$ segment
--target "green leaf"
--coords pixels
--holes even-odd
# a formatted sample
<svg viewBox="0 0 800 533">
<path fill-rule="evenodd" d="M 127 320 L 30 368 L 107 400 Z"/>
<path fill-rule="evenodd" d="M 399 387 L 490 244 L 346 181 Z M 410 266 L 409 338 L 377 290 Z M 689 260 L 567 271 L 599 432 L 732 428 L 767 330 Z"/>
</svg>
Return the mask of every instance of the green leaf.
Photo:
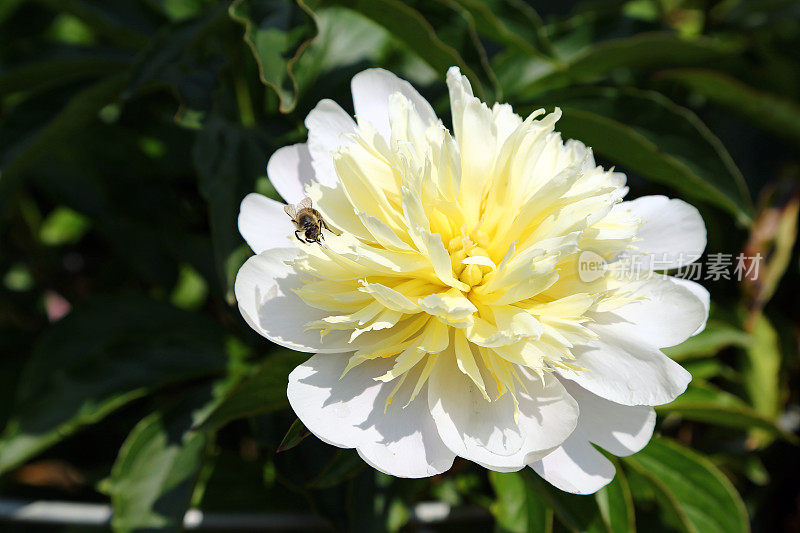
<svg viewBox="0 0 800 533">
<path fill-rule="evenodd" d="M 181 531 L 184 515 L 190 504 L 194 484 L 201 466 L 207 439 L 206 434 L 190 431 L 194 410 L 211 399 L 209 386 L 188 395 L 175 405 L 162 408 L 144 418 L 135 426 L 122 445 L 106 486 L 114 510 L 112 525 L 115 531 L 124 532 L 149 528 L 161 531 Z"/>
<path fill-rule="evenodd" d="M 195 429 L 202 431 L 213 431 L 233 420 L 274 411 L 285 408 L 288 404 L 286 393 L 289 373 L 303 360 L 301 355 L 290 351 L 282 350 L 270 356 L 246 379 L 227 394 L 213 410 L 195 424 Z"/>
<path fill-rule="evenodd" d="M 225 334 L 216 323 L 202 316 L 180 310 L 165 303 L 134 295 L 116 295 L 98 298 L 78 307 L 48 330 L 41 338 L 28 361 L 19 385 L 17 407 L 0 439 L 0 473 L 11 469 L 88 425 L 96 423 L 115 410 L 165 385 L 219 373 L 225 369 Z"/>
<path fill-rule="evenodd" d="M 513 533 L 540 532 L 552 532 L 553 511 L 527 481 L 520 472 L 501 473 L 489 470 L 489 480 L 497 497 L 490 507 L 491 512 L 495 518 L 499 531 Z"/>
<path fill-rule="evenodd" d="M 126 81 L 127 75 L 123 73 L 105 79 L 76 94 L 62 110 L 40 131 L 31 138 L 23 141 L 5 154 L 0 169 L 0 216 L 8 208 L 13 195 L 25 176 L 24 171 L 52 146 L 57 143 L 62 142 L 74 132 L 79 131 L 96 118 L 99 111 L 118 96 Z"/>
<path fill-rule="evenodd" d="M 310 435 L 310 432 L 298 418 L 292 424 L 276 450 L 276 452 L 282 452 L 293 448 L 299 444 L 305 438 Z"/>
<path fill-rule="evenodd" d="M 280 101 L 280 110 L 284 113 L 292 112 L 296 104 L 299 88 L 292 68 L 317 34 L 316 24 L 312 13 L 302 1 L 294 2 L 287 0 L 234 0 L 229 9 L 230 17 L 245 27 L 244 40 L 251 49 L 258 66 L 261 81 L 276 92 Z"/>
<path fill-rule="evenodd" d="M 558 63 L 547 62 L 519 53 L 506 53 L 499 56 L 494 66 L 501 84 L 507 94 L 530 97 L 547 90 L 565 87 L 571 84 L 597 81 L 618 68 L 632 69 L 661 68 L 668 66 L 684 66 L 704 64 L 738 53 L 742 48 L 739 43 L 706 38 L 683 39 L 672 33 L 658 33 L 643 33 L 630 37 L 609 40 L 594 44 Z"/>
<path fill-rule="evenodd" d="M 131 71 L 128 85 L 123 96 L 128 97 L 145 84 L 150 81 L 163 78 L 169 78 L 168 69 L 175 66 L 183 56 L 197 48 L 198 43 L 208 38 L 214 28 L 220 21 L 225 21 L 225 4 L 219 4 L 213 6 L 201 15 L 181 22 L 165 25 L 154 38 L 150 39 L 149 45 L 141 52 Z M 180 93 L 181 87 L 176 87 L 176 92 Z"/>
<path fill-rule="evenodd" d="M 730 482 L 709 460 L 671 440 L 655 436 L 644 450 L 621 460 L 650 482 L 652 486 L 670 508 L 666 511 L 678 519 L 684 531 L 702 533 L 744 533 L 749 531 L 749 524 L 746 510 L 740 497 Z"/>
<path fill-rule="evenodd" d="M 773 436 L 779 436 L 793 442 L 797 442 L 797 438 L 780 427 L 775 419 L 764 415 L 748 406 L 744 401 L 733 395 L 708 384 L 698 383 L 692 383 L 682 395 L 669 404 L 656 407 L 658 413 L 664 415 L 674 415 L 689 420 L 693 420 L 721 426 L 736 428 L 747 430 L 758 428 Z"/>
<path fill-rule="evenodd" d="M 544 500 L 554 511 L 556 516 L 568 529 L 575 531 L 597 533 L 616 533 L 609 530 L 609 526 L 602 514 L 597 499 L 590 495 L 577 495 L 561 491 L 542 479 L 530 469 L 524 469 L 522 473 L 526 480 L 540 495 Z"/>
<path fill-rule="evenodd" d="M 706 381 L 718 376 L 722 376 L 728 379 L 737 379 L 734 370 L 717 359 L 711 358 L 707 359 L 701 359 L 685 361 L 680 364 L 692 374 L 693 379 L 698 380 Z"/>
<path fill-rule="evenodd" d="M 204 127 L 197 135 L 193 151 L 193 160 L 198 176 L 200 191 L 208 204 L 212 243 L 214 247 L 215 265 L 227 302 L 232 305 L 235 301 L 233 293 L 233 285 L 238 269 L 251 254 L 248 247 L 243 245 L 236 224 L 240 202 L 247 192 L 252 191 L 257 177 L 263 174 L 266 160 L 265 149 L 254 132 L 227 120 L 219 112 L 213 111 Z"/>
<path fill-rule="evenodd" d="M 552 47 L 547 38 L 541 18 L 533 8 L 522 0 L 451 0 L 466 9 L 472 14 L 478 31 L 493 40 L 518 50 L 528 55 L 550 61 L 547 55 L 552 53 Z"/>
<path fill-rule="evenodd" d="M 466 35 L 459 31 L 459 49 L 444 41 L 438 20 L 435 28 L 430 21 L 434 13 L 426 11 L 425 16 L 419 11 L 427 8 L 433 11 L 433 4 L 428 2 L 403 2 L 399 0 L 308 0 L 308 5 L 315 9 L 324 5 L 336 5 L 352 9 L 385 28 L 399 41 L 421 58 L 442 77 L 450 66 L 457 66 L 471 79 L 476 96 L 484 98 L 487 85 L 496 86 L 494 75 L 485 59 L 485 52 L 477 36 L 472 33 L 475 23 L 470 15 L 465 19 L 464 13 L 457 10 L 450 10 L 445 18 L 440 19 L 442 24 L 454 24 L 459 20 L 473 27 L 467 29 Z M 468 62 L 459 50 L 465 54 L 470 53 Z"/>
<path fill-rule="evenodd" d="M 613 480 L 594 495 L 602 517 L 609 531 L 613 533 L 635 533 L 636 529 L 635 522 L 635 514 L 632 495 L 626 476 L 617 459 L 609 457 L 616 467 L 616 474 Z"/>
<path fill-rule="evenodd" d="M 578 139 L 612 162 L 653 181 L 670 186 L 687 197 L 710 202 L 724 208 L 745 223 L 751 220 L 752 204 L 743 176 L 722 144 L 692 112 L 673 103 L 658 93 L 626 89 L 598 88 L 585 88 L 552 92 L 536 100 L 539 105 L 562 107 L 563 115 L 557 126 L 565 137 Z"/>
<path fill-rule="evenodd" d="M 710 321 L 703 332 L 690 338 L 680 345 L 664 349 L 664 353 L 674 360 L 683 361 L 714 356 L 721 350 L 731 346 L 746 347 L 751 341 L 750 335 L 740 329 L 720 321 Z"/>
<path fill-rule="evenodd" d="M 796 144 L 800 144 L 800 105 L 793 101 L 778 95 L 756 89 L 731 76 L 718 71 L 703 69 L 678 69 L 663 71 L 658 74 L 658 79 L 674 82 L 741 116 L 756 125 L 781 137 L 788 139 Z"/>
</svg>

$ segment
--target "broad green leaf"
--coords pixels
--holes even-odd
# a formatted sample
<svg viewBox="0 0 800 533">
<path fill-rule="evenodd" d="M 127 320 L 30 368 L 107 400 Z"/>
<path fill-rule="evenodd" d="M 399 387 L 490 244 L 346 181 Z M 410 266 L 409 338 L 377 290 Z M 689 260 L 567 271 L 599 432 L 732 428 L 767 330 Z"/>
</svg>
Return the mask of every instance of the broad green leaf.
<svg viewBox="0 0 800 533">
<path fill-rule="evenodd" d="M 299 444 L 305 438 L 310 435 L 310 432 L 298 418 L 292 424 L 276 450 L 276 452 L 282 452 L 293 448 Z"/>
<path fill-rule="evenodd" d="M 161 531 L 182 531 L 183 517 L 190 504 L 194 484 L 201 466 L 207 439 L 206 434 L 190 431 L 194 410 L 211 400 L 210 387 L 205 387 L 189 394 L 175 405 L 162 408 L 144 418 L 135 426 L 122 445 L 105 488 L 111 499 L 113 510 L 112 526 L 115 531 L 124 532 L 145 529 L 157 529 Z"/>
<path fill-rule="evenodd" d="M 672 33 L 643 33 L 634 36 L 604 41 L 587 47 L 558 63 L 548 62 L 518 53 L 502 53 L 495 62 L 494 67 L 504 91 L 510 95 L 531 97 L 544 91 L 568 86 L 574 83 L 585 83 L 599 80 L 619 68 L 633 69 L 662 68 L 666 66 L 684 66 L 705 64 L 740 52 L 742 48 L 740 43 L 708 38 L 683 39 Z"/>
<path fill-rule="evenodd" d="M 678 346 L 667 348 L 663 350 L 669 357 L 677 361 L 683 361 L 714 356 L 721 350 L 730 346 L 746 347 L 750 341 L 750 335 L 741 330 L 723 322 L 715 321 L 710 321 L 703 332 L 688 339 Z"/>
<path fill-rule="evenodd" d="M 655 436 L 645 449 L 621 460 L 649 481 L 655 490 L 670 507 L 668 511 L 678 519 L 684 531 L 695 533 L 744 533 L 749 531 L 749 524 L 746 510 L 740 497 L 730 482 L 709 460 L 669 439 Z"/>
<path fill-rule="evenodd" d="M 266 149 L 253 131 L 225 119 L 220 112 L 211 113 L 202 130 L 198 132 L 193 150 L 193 160 L 198 176 L 200 192 L 207 201 L 216 268 L 227 302 L 232 305 L 235 301 L 233 294 L 233 283 L 238 269 L 250 254 L 249 249 L 243 245 L 236 224 L 240 202 L 247 193 L 253 190 L 257 177 L 263 174 L 266 160 Z"/>
<path fill-rule="evenodd" d="M 118 96 L 125 84 L 127 75 L 123 73 L 106 78 L 76 94 L 62 110 L 40 131 L 31 138 L 24 140 L 4 154 L 0 169 L 0 214 L 4 213 L 11 201 L 13 194 L 21 183 L 25 175 L 25 170 L 52 146 L 64 140 L 72 133 L 79 130 L 96 118 L 99 111 Z"/>
<path fill-rule="evenodd" d="M 680 364 L 691 373 L 694 380 L 701 380 L 706 381 L 718 376 L 722 376 L 728 379 L 732 379 L 735 381 L 736 377 L 735 372 L 732 367 L 726 365 L 719 360 L 714 358 L 700 359 L 684 361 Z"/>
<path fill-rule="evenodd" d="M 539 494 L 543 498 L 547 505 L 553 509 L 558 520 L 570 530 L 591 533 L 616 533 L 609 530 L 609 525 L 601 512 L 597 499 L 590 495 L 577 495 L 561 491 L 545 481 L 531 470 L 526 468 L 521 472 L 526 480 Z"/>
<path fill-rule="evenodd" d="M 196 423 L 195 429 L 202 431 L 210 431 L 215 430 L 233 420 L 274 411 L 285 408 L 288 404 L 286 393 L 289 373 L 303 361 L 303 356 L 294 352 L 282 350 L 270 356 L 246 379 L 228 393 L 212 411 Z"/>
<path fill-rule="evenodd" d="M 207 38 L 217 24 L 225 21 L 225 4 L 217 4 L 199 16 L 185 21 L 164 26 L 141 53 L 131 70 L 128 86 L 123 96 L 128 97 L 147 82 L 169 78 L 168 69 L 174 66 L 189 51 L 194 50 L 201 41 Z M 177 87 L 175 92 L 180 92 L 181 87 Z"/>
<path fill-rule="evenodd" d="M 496 521 L 499 531 L 513 533 L 540 532 L 544 533 L 552 531 L 553 511 L 542 498 L 525 479 L 524 475 L 518 472 L 501 473 L 489 470 L 489 480 L 497 497 L 490 509 Z"/>
<path fill-rule="evenodd" d="M 497 42 L 519 50 L 528 55 L 550 61 L 546 56 L 552 53 L 552 48 L 549 42 L 541 19 L 536 11 L 528 4 L 521 0 L 451 0 L 457 4 L 468 10 L 473 16 L 478 32 Z"/>
<path fill-rule="evenodd" d="M 97 422 L 118 408 L 165 385 L 211 375 L 224 370 L 226 360 L 224 348 L 225 334 L 216 323 L 203 316 L 183 311 L 164 303 L 141 296 L 115 295 L 100 298 L 79 306 L 45 333 L 31 355 L 19 384 L 17 405 L 14 414 L 0 438 L 0 473 L 11 469 L 86 426 Z"/>
<path fill-rule="evenodd" d="M 613 163 L 656 182 L 668 185 L 689 198 L 708 201 L 726 209 L 742 222 L 750 222 L 752 210 L 751 201 L 743 176 L 718 138 L 689 110 L 676 105 L 658 93 L 626 89 L 598 88 L 584 88 L 552 92 L 535 100 L 538 105 L 561 107 L 563 116 L 556 126 L 564 136 L 580 140 Z"/>
<path fill-rule="evenodd" d="M 321 73 L 344 67 L 356 65 L 362 62 L 373 64 L 378 63 L 391 45 L 392 39 L 388 31 L 373 21 L 351 10 L 340 7 L 327 7 L 314 10 L 319 33 L 297 62 L 296 76 L 299 87 L 306 87 L 314 83 Z"/>
<path fill-rule="evenodd" d="M 796 144 L 800 144 L 800 106 L 796 102 L 778 95 L 756 89 L 729 75 L 718 71 L 699 69 L 680 69 L 663 71 L 658 74 L 659 79 L 677 83 L 719 105 L 741 116 L 756 125 L 781 137 L 788 139 Z"/>
<path fill-rule="evenodd" d="M 617 459 L 611 458 L 616 468 L 616 474 L 613 480 L 594 495 L 602 517 L 610 532 L 615 533 L 635 533 L 636 529 L 635 520 L 635 514 L 631 492 L 626 476 Z"/>
<path fill-rule="evenodd" d="M 442 39 L 439 25 L 435 29 L 430 21 L 431 13 L 425 16 L 419 11 L 436 8 L 445 8 L 444 4 L 436 6 L 433 2 L 405 2 L 398 0 L 309 0 L 305 2 L 313 9 L 325 6 L 339 5 L 355 11 L 387 29 L 395 38 L 420 57 L 441 76 L 452 66 L 458 66 L 471 81 L 477 96 L 485 97 L 486 85 L 495 85 L 494 76 L 485 59 L 485 52 L 476 36 L 466 36 L 460 42 L 460 51 Z M 474 21 L 465 19 L 456 11 L 450 9 L 442 23 L 452 23 L 460 17 L 467 25 L 474 25 Z M 462 54 L 470 53 L 468 62 Z"/>
<path fill-rule="evenodd" d="M 704 422 L 711 424 L 748 430 L 758 428 L 773 436 L 780 436 L 795 443 L 798 439 L 781 428 L 773 417 L 765 416 L 752 408 L 739 398 L 709 384 L 697 383 L 692 383 L 682 395 L 669 404 L 656 407 L 658 413 L 664 415 L 674 415 L 689 420 Z"/>
<path fill-rule="evenodd" d="M 230 17 L 244 26 L 244 40 L 251 49 L 258 65 L 260 80 L 275 91 L 280 100 L 280 111 L 286 113 L 291 112 L 297 103 L 298 87 L 294 72 L 294 65 L 317 34 L 316 23 L 311 12 L 302 1 L 296 2 L 288 0 L 236 0 L 230 5 L 229 12 Z"/>
</svg>

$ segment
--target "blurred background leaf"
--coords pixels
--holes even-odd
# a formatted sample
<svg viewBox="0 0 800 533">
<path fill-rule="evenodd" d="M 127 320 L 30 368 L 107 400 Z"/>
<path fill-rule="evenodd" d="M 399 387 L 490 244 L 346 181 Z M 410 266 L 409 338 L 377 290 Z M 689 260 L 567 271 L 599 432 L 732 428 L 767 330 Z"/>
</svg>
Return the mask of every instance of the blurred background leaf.
<svg viewBox="0 0 800 533">
<path fill-rule="evenodd" d="M 800 457 L 796 447 L 800 415 L 799 311 L 800 256 L 796 245 L 799 191 L 800 6 L 794 1 L 633 0 L 544 2 L 536 0 L 7 0 L 0 3 L 0 414 L 0 498 L 77 500 L 112 504 L 114 531 L 178 530 L 184 512 L 193 506 L 205 513 L 256 512 L 299 513 L 317 527 L 337 530 L 594 531 L 794 531 L 800 518 Z M 616 479 L 594 496 L 574 496 L 554 489 L 529 470 L 499 474 L 460 460 L 445 474 L 422 480 L 397 479 L 374 472 L 352 451 L 335 449 L 310 436 L 288 408 L 285 380 L 304 356 L 270 344 L 244 324 L 235 305 L 231 286 L 239 267 L 251 253 L 236 230 L 239 201 L 252 190 L 279 199 L 266 177 L 266 162 L 274 149 L 306 139 L 303 118 L 321 98 L 332 98 L 352 113 L 349 79 L 363 68 L 384 67 L 413 82 L 449 124 L 445 69 L 458 65 L 488 104 L 505 100 L 523 114 L 541 106 L 563 110 L 558 130 L 593 147 L 598 163 L 627 173 L 632 198 L 650 193 L 681 197 L 698 206 L 708 227 L 708 252 L 761 258 L 758 278 L 700 279 L 712 294 L 712 317 L 704 333 L 665 351 L 693 374 L 687 393 L 658 410 L 657 435 L 644 451 L 616 461 Z"/>
</svg>

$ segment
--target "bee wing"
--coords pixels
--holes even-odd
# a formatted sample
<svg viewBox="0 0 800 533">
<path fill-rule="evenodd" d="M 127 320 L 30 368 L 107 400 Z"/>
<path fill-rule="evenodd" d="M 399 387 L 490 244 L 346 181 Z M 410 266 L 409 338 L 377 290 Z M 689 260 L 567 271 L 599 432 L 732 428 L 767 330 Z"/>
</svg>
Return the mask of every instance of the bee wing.
<svg viewBox="0 0 800 533">
<path fill-rule="evenodd" d="M 283 206 L 283 208 L 287 215 L 294 220 L 296 217 L 296 207 L 292 204 L 288 204 Z"/>
<path fill-rule="evenodd" d="M 304 199 L 299 202 L 298 206 L 301 208 L 312 208 L 312 201 L 309 197 L 305 197 Z"/>
</svg>

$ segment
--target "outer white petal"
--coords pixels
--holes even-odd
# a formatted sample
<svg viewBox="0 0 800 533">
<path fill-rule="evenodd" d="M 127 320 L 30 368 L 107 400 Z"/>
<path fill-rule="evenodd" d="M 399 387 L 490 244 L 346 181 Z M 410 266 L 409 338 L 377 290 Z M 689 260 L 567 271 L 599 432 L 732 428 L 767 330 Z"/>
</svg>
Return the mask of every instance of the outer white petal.
<svg viewBox="0 0 800 533">
<path fill-rule="evenodd" d="M 378 470 L 399 477 L 424 477 L 444 472 L 451 467 L 455 455 L 442 443 L 424 399 L 419 399 L 405 407 L 395 402 L 384 411 L 386 400 L 396 383 L 384 383 L 373 379 L 392 367 L 390 362 L 382 360 L 366 362 L 350 370 L 344 377 L 340 378 L 349 358 L 342 354 L 314 355 L 290 374 L 287 395 L 293 410 L 308 429 L 322 440 L 338 447 L 357 448 L 359 454 L 365 461 Z"/>
<path fill-rule="evenodd" d="M 356 117 L 359 122 L 364 121 L 370 122 L 388 142 L 391 131 L 389 116 L 389 97 L 398 91 L 409 100 L 426 125 L 438 122 L 436 115 L 429 103 L 414 88 L 410 83 L 383 69 L 369 69 L 359 73 L 352 78 L 351 87 Z"/>
<path fill-rule="evenodd" d="M 530 464 L 531 468 L 544 479 L 559 489 L 576 494 L 592 494 L 610 482 L 616 473 L 614 465 L 591 445 L 585 435 L 578 429 L 564 442 L 562 446 L 540 460 Z"/>
<path fill-rule="evenodd" d="M 428 402 L 440 436 L 447 446 L 458 455 L 494 470 L 503 471 L 517 470 L 561 444 L 576 426 L 578 414 L 577 405 L 557 379 L 545 375 L 545 386 L 539 380 L 529 380 L 526 384 L 530 395 L 518 389 L 519 419 L 514 421 L 514 405 L 509 393 L 498 398 L 491 376 L 484 377 L 488 395 L 493 401 L 487 401 L 471 380 L 457 368 L 452 354 L 445 352 L 440 354 L 429 382 Z"/>
<path fill-rule="evenodd" d="M 624 406 L 603 399 L 566 380 L 563 385 L 579 404 L 580 414 L 577 428 L 559 449 L 530 465 L 538 474 L 555 486 L 566 491 L 579 494 L 592 494 L 614 479 L 615 471 L 614 465 L 592 446 L 593 442 L 616 456 L 626 456 L 638 452 L 649 442 L 654 429 L 656 417 L 654 410 L 647 406 Z"/>
<path fill-rule="evenodd" d="M 705 309 L 705 318 L 692 335 L 696 335 L 705 329 L 710 309 L 710 294 L 708 290 L 698 283 L 693 281 L 674 277 L 669 277 L 672 281 L 691 291 L 702 303 Z"/>
<path fill-rule="evenodd" d="M 572 363 L 587 370 L 575 372 L 571 370 L 557 369 L 560 375 L 575 382 L 594 394 L 623 405 L 660 405 L 668 403 L 684 392 L 691 379 L 691 374 L 656 348 L 629 338 L 621 337 L 606 326 L 597 324 L 590 327 L 598 334 L 600 338 L 586 345 L 573 347 L 573 353 L 576 357 Z"/>
<path fill-rule="evenodd" d="M 294 259 L 298 253 L 297 248 L 272 248 L 248 259 L 238 272 L 234 286 L 234 290 L 240 311 L 245 319 L 252 328 L 275 343 L 285 347 L 304 352 L 335 353 L 356 350 L 356 346 L 348 345 L 349 332 L 332 331 L 321 340 L 319 331 L 305 331 L 305 323 L 327 316 L 325 312 L 311 308 L 292 291 L 301 287 L 302 283 L 292 267 L 284 262 Z"/>
<path fill-rule="evenodd" d="M 279 148 L 270 158 L 267 165 L 267 173 L 270 181 L 282 198 L 288 203 L 297 203 L 305 197 L 304 187 L 311 184 L 316 179 L 308 146 L 304 143 Z"/>
<path fill-rule="evenodd" d="M 253 251 L 257 254 L 267 249 L 285 247 L 289 245 L 288 237 L 294 228 L 283 209 L 284 205 L 258 193 L 250 193 L 241 202 L 238 220 L 238 227 L 240 233 Z"/>
<path fill-rule="evenodd" d="M 342 145 L 350 142 L 348 135 L 355 131 L 356 125 L 353 119 L 335 102 L 327 98 L 318 103 L 305 119 L 305 124 L 309 132 L 308 145 L 317 182 L 329 187 L 335 187 L 338 180 L 334 166 L 332 154 L 338 150 Z"/>
<path fill-rule="evenodd" d="M 637 233 L 637 240 L 634 244 L 641 255 L 645 256 L 642 264 L 648 264 L 652 259 L 656 270 L 676 268 L 693 262 L 701 256 L 706 246 L 706 230 L 702 217 L 695 207 L 679 199 L 670 199 L 664 196 L 646 196 L 634 200 L 620 203 L 615 206 L 614 210 L 630 210 L 632 214 L 643 221 Z"/>
<path fill-rule="evenodd" d="M 708 305 L 689 287 L 668 276 L 660 276 L 640 283 L 638 288 L 633 292 L 632 296 L 640 299 L 614 310 L 606 312 L 593 314 L 592 319 L 598 324 L 603 324 L 617 336 L 632 339 L 645 344 L 661 348 L 678 345 L 696 333 L 705 324 L 708 314 Z"/>
<path fill-rule="evenodd" d="M 578 429 L 590 441 L 617 456 L 627 456 L 637 452 L 646 446 L 652 436 L 655 427 L 656 417 L 655 411 L 649 406 L 624 406 L 604 399 L 593 394 L 574 383 L 564 380 L 563 384 L 571 396 L 578 402 L 580 413 L 578 424 Z"/>
</svg>

